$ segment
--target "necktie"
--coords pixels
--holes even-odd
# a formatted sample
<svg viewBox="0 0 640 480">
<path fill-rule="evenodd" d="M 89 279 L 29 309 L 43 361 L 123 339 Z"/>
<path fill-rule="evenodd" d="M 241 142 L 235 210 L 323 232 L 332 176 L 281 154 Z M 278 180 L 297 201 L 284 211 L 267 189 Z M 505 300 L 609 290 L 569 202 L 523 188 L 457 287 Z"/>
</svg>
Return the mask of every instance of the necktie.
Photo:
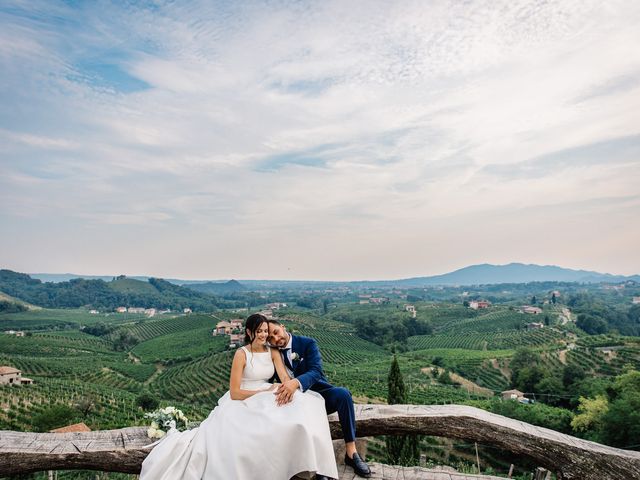
<svg viewBox="0 0 640 480">
<path fill-rule="evenodd" d="M 288 352 L 292 349 L 288 348 L 284 348 L 283 350 L 282 348 L 283 357 L 285 365 L 289 368 L 289 370 L 293 371 L 293 368 L 288 356 Z"/>
</svg>

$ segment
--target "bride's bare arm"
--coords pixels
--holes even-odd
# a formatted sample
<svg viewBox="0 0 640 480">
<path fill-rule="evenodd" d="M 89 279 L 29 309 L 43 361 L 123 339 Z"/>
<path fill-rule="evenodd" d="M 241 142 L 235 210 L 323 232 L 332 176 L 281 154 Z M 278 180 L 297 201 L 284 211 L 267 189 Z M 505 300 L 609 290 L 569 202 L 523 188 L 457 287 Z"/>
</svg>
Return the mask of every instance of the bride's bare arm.
<svg viewBox="0 0 640 480">
<path fill-rule="evenodd" d="M 234 356 L 231 369 L 230 380 L 230 395 L 232 400 L 243 400 L 250 397 L 255 394 L 261 392 L 261 390 L 246 390 L 240 389 L 243 371 L 246 365 L 246 356 L 243 349 L 238 349 Z"/>
<path fill-rule="evenodd" d="M 271 348 L 271 356 L 279 379 L 281 383 L 285 383 L 286 381 L 291 380 L 287 372 L 279 350 L 276 348 Z"/>
</svg>

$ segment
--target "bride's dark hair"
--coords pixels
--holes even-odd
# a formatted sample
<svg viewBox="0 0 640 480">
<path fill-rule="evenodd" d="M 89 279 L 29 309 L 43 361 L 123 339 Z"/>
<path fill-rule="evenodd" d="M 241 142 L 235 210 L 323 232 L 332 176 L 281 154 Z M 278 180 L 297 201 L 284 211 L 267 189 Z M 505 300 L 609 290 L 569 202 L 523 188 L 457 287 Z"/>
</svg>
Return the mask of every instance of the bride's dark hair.
<svg viewBox="0 0 640 480">
<path fill-rule="evenodd" d="M 268 319 L 262 314 L 257 313 L 251 315 L 246 319 L 245 324 L 245 334 L 244 341 L 245 345 L 251 344 L 256 337 L 256 333 L 260 326 L 264 323 L 268 323 Z"/>
</svg>

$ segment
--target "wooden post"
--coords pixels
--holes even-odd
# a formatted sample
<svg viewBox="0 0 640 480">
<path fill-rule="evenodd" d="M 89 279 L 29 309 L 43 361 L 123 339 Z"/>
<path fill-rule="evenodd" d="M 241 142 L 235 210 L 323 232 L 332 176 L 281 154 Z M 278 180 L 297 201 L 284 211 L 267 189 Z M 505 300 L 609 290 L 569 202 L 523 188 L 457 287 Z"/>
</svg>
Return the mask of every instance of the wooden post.
<svg viewBox="0 0 640 480">
<path fill-rule="evenodd" d="M 550 472 L 546 469 L 542 467 L 537 467 L 535 473 L 535 475 L 534 480 L 545 480 L 545 479 Z"/>
<path fill-rule="evenodd" d="M 508 478 L 511 479 L 512 477 L 513 472 L 514 468 L 514 464 L 511 464 L 510 467 L 508 474 Z"/>
<path fill-rule="evenodd" d="M 478 448 L 477 442 L 475 442 L 475 446 L 476 458 L 477 462 L 478 474 L 481 474 L 480 465 L 479 459 Z"/>
</svg>

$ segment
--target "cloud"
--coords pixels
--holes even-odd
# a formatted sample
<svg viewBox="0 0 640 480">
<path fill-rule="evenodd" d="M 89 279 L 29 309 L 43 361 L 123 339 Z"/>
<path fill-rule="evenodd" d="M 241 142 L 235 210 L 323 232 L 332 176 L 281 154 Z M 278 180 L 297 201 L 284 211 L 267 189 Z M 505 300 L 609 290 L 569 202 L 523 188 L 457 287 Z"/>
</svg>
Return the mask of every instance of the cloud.
<svg viewBox="0 0 640 480">
<path fill-rule="evenodd" d="M 56 218 L 64 228 L 54 230 L 61 242 L 75 234 L 93 239 L 77 249 L 89 266 L 102 267 L 93 259 L 99 236 L 121 238 L 108 251 L 133 248 L 129 262 L 140 272 L 156 268 L 153 249 L 136 246 L 129 233 L 147 234 L 169 251 L 182 251 L 166 276 L 228 277 L 257 268 L 256 276 L 350 277 L 404 275 L 409 251 L 438 239 L 446 253 L 418 254 L 414 275 L 473 259 L 460 239 L 485 228 L 524 232 L 527 220 L 516 213 L 546 207 L 560 231 L 588 203 L 628 197 L 637 190 L 640 56 L 637 51 L 640 4 L 631 1 L 473 2 L 397 2 L 188 2 L 123 3 L 9 2 L 0 7 L 0 99 L 5 107 L 0 114 L 0 217 L 23 240 L 31 231 L 18 225 L 26 219 Z M 583 225 L 584 234 L 594 236 L 592 255 L 610 269 L 640 269 L 637 253 L 612 262 L 593 231 Z M 638 239 L 636 203 L 622 209 L 628 224 L 623 234 Z M 477 261 L 496 259 L 507 250 L 501 240 L 478 251 Z M 229 258 L 223 263 L 196 261 L 212 244 Z M 26 240 L 21 246 L 1 249 L 13 257 L 38 258 Z M 305 258 L 310 250 L 333 252 L 341 264 Z M 263 257 L 285 255 L 300 266 L 284 271 L 280 263 Z M 262 238 L 267 253 L 254 257 L 249 239 Z M 572 251 L 571 241 L 564 240 L 546 251 Z M 363 252 L 386 258 L 374 268 Z M 182 228 L 194 232 L 189 240 L 174 233 Z M 594 214 L 594 221 L 606 217 L 605 209 Z M 612 228 L 625 224 L 620 216 Z"/>
</svg>

